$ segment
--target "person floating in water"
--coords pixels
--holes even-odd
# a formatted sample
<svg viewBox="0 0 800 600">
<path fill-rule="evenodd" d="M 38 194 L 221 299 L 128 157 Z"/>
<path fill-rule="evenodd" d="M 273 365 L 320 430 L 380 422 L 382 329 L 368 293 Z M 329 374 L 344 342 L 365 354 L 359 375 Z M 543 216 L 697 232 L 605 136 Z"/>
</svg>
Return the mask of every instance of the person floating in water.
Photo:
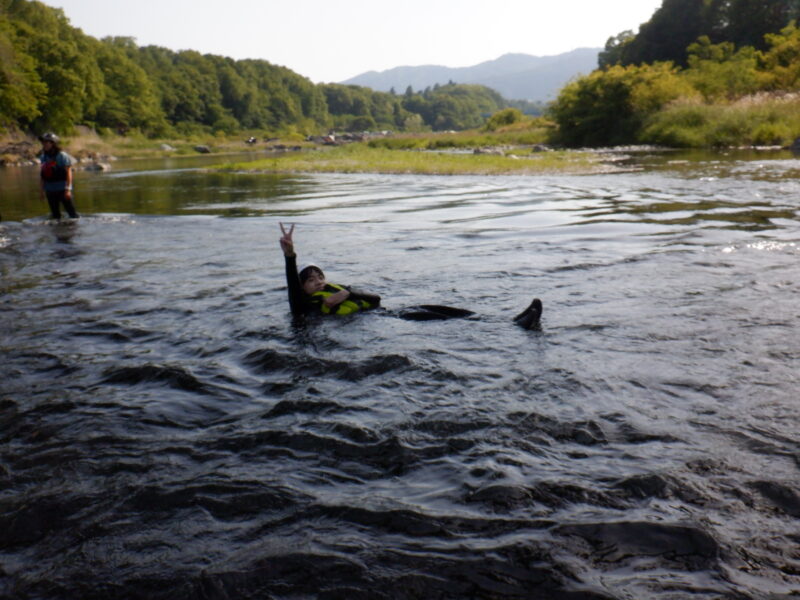
<svg viewBox="0 0 800 600">
<path fill-rule="evenodd" d="M 61 219 L 60 205 L 64 206 L 70 218 L 75 219 L 79 218 L 73 202 L 73 187 L 72 158 L 60 148 L 58 135 L 52 133 L 46 133 L 39 137 L 42 143 L 41 166 L 41 198 L 46 198 L 50 208 L 52 219 Z"/>
<path fill-rule="evenodd" d="M 328 282 L 321 268 L 315 265 L 308 265 L 298 272 L 293 239 L 294 224 L 287 230 L 281 222 L 281 233 L 280 243 L 285 259 L 285 268 L 289 303 L 293 317 L 300 318 L 313 314 L 342 316 L 375 309 L 381 307 L 381 299 L 379 295 Z M 448 306 L 426 304 L 404 309 L 392 314 L 404 319 L 417 321 L 438 320 L 467 317 L 475 314 L 471 311 Z M 526 329 L 538 328 L 542 312 L 542 303 L 538 298 L 534 298 L 530 305 L 512 319 L 516 324 Z"/>
</svg>

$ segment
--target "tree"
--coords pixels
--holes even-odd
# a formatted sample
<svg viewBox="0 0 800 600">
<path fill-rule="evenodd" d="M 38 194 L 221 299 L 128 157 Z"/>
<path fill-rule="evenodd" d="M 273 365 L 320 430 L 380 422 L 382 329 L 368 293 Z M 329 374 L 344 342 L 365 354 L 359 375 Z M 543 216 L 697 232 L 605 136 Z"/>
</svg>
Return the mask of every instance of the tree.
<svg viewBox="0 0 800 600">
<path fill-rule="evenodd" d="M 712 44 L 707 36 L 701 36 L 698 41 L 687 48 L 689 67 L 685 73 L 685 78 L 709 101 L 731 99 L 755 92 L 759 86 L 759 79 L 757 71 L 758 55 L 753 47 L 745 47 L 737 52 L 732 42 L 723 42 L 719 44 Z"/>
<path fill-rule="evenodd" d="M 682 66 L 686 65 L 686 48 L 700 36 L 708 34 L 714 42 L 719 41 L 710 31 L 712 0 L 663 0 L 662 6 L 657 10 L 649 21 L 641 26 L 637 35 L 632 39 L 625 42 L 620 48 L 619 63 L 625 65 L 670 61 Z"/>
<path fill-rule="evenodd" d="M 686 67 L 688 58 L 687 47 L 702 36 L 707 36 L 712 44 L 732 42 L 736 48 L 750 46 L 764 51 L 768 46 L 764 35 L 778 32 L 793 20 L 800 18 L 800 0 L 663 0 L 662 6 L 655 12 L 649 21 L 641 26 L 637 35 L 629 40 L 610 41 L 612 46 L 606 48 L 608 54 L 601 57 L 601 67 L 618 62 L 623 65 L 670 61 Z"/>
<path fill-rule="evenodd" d="M 366 131 L 375 130 L 377 127 L 375 120 L 369 116 L 358 116 L 353 119 L 348 129 L 352 132 L 362 131 Z"/>
<path fill-rule="evenodd" d="M 615 36 L 610 37 L 606 42 L 604 50 L 599 53 L 598 58 L 598 66 L 602 68 L 620 63 L 624 46 L 632 41 L 635 37 L 634 33 L 630 30 L 626 30 Z"/>
<path fill-rule="evenodd" d="M 775 90 L 800 90 L 800 31 L 794 21 L 778 33 L 766 35 L 766 40 L 770 47 L 767 51 L 760 54 L 759 59 L 759 65 L 762 72 L 762 84 L 766 89 Z"/>
<path fill-rule="evenodd" d="M 70 26 L 62 10 L 50 8 L 38 2 L 25 2 L 17 0 L 7 3 L 6 14 L 16 32 L 17 50 L 31 57 L 37 77 L 46 87 L 46 94 L 42 96 L 38 104 L 38 115 L 31 125 L 35 128 L 68 131 L 77 123 L 82 121 L 86 112 L 91 111 L 103 100 L 102 75 L 91 53 L 88 36 Z"/>
<path fill-rule="evenodd" d="M 671 63 L 657 63 L 653 65 L 629 66 L 625 67 L 617 65 L 593 72 L 572 82 L 563 88 L 550 110 L 552 117 L 559 126 L 559 135 L 563 143 L 572 146 L 601 146 L 631 143 L 637 141 L 637 135 L 648 118 L 672 100 L 682 97 L 690 97 L 697 92 L 678 74 L 678 69 Z"/>
<path fill-rule="evenodd" d="M 142 68 L 133 62 L 126 51 L 135 48 L 132 38 L 106 38 L 101 42 L 91 39 L 89 45 L 102 74 L 102 82 L 103 90 L 101 102 L 91 111 L 86 113 L 86 118 L 95 121 L 97 125 L 113 128 L 121 132 L 133 128 L 153 133 L 165 132 L 167 123 L 157 95 L 155 85 Z"/>
<path fill-rule="evenodd" d="M 20 123 L 28 124 L 41 114 L 41 108 L 47 89 L 37 74 L 35 60 L 23 51 L 14 26 L 5 16 L 0 15 L 0 127 Z"/>
</svg>

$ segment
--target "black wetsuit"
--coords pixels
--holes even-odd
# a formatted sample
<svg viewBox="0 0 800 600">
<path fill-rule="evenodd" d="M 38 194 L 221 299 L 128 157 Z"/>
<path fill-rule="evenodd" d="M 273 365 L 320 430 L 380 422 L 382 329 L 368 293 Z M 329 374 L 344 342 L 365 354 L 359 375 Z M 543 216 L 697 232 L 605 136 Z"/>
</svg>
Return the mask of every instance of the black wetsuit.
<svg viewBox="0 0 800 600">
<path fill-rule="evenodd" d="M 298 274 L 295 256 L 285 256 L 285 266 L 289 303 L 293 317 L 300 318 L 310 314 L 324 314 L 321 303 L 304 292 Z M 473 311 L 447 306 L 425 304 L 394 311 L 385 311 L 392 315 L 403 319 L 418 321 L 442 320 L 467 317 L 473 315 Z M 349 299 L 356 301 L 363 300 L 370 306 L 361 310 L 373 309 L 380 306 L 380 296 L 348 288 L 344 288 L 350 291 Z"/>
</svg>

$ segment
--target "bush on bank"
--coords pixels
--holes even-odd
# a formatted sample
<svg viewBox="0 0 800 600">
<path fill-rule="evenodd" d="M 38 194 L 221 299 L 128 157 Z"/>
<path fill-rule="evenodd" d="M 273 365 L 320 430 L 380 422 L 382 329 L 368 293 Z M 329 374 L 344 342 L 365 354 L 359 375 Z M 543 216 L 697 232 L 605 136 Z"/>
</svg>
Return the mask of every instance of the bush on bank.
<svg viewBox="0 0 800 600">
<path fill-rule="evenodd" d="M 644 143 L 680 147 L 720 147 L 746 145 L 761 146 L 787 146 L 800 135 L 800 94 L 773 96 L 763 94 L 742 98 L 733 103 L 713 105 L 698 103 L 676 103 L 655 114 L 650 118 L 638 137 L 638 141 Z"/>
<path fill-rule="evenodd" d="M 800 30 L 792 23 L 779 33 L 766 35 L 767 50 L 759 51 L 751 47 L 736 48 L 729 41 L 713 45 L 705 35 L 688 47 L 688 67 L 681 69 L 668 62 L 625 66 L 608 66 L 576 80 L 564 87 L 550 109 L 550 115 L 558 126 L 554 139 L 568 146 L 594 146 L 639 143 L 659 144 L 680 147 L 704 147 L 742 145 L 788 145 L 800 135 Z"/>
</svg>

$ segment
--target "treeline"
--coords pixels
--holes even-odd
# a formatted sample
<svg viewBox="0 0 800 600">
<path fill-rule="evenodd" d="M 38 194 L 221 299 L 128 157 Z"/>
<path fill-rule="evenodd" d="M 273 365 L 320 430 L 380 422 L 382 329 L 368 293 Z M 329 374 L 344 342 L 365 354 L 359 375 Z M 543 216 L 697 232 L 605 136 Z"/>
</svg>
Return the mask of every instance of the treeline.
<svg viewBox="0 0 800 600">
<path fill-rule="evenodd" d="M 449 83 L 445 85 L 436 85 L 417 92 L 410 87 L 402 94 L 380 92 L 357 86 L 334 84 L 321 85 L 335 128 L 352 130 L 395 129 L 414 132 L 432 129 L 436 131 L 469 129 L 482 125 L 491 114 L 508 106 L 508 102 L 496 92 L 484 86 Z"/>
<path fill-rule="evenodd" d="M 231 134 L 241 130 L 260 130 L 277 134 L 307 134 L 330 128 L 353 130 L 386 129 L 418 131 L 460 129 L 480 126 L 491 113 L 510 105 L 495 92 L 482 86 L 450 84 L 419 92 L 409 90 L 403 95 L 378 92 L 357 86 L 317 85 L 288 69 L 262 60 L 238 60 L 190 51 L 176 51 L 154 46 L 138 47 L 132 38 L 94 38 L 71 26 L 62 11 L 31 0 L 0 0 L 0 129 L 13 127 L 30 131 L 54 130 L 68 132 L 76 123 L 123 133 L 135 130 L 153 137 L 215 133 Z"/>
<path fill-rule="evenodd" d="M 800 4 L 797 0 L 666 0 L 651 21 L 642 26 L 639 34 L 615 46 L 611 41 L 602 60 L 603 67 L 566 85 L 550 108 L 550 114 L 557 124 L 557 140 L 569 146 L 594 146 L 645 143 L 685 147 L 748 145 L 787 145 L 800 135 L 800 31 L 791 18 Z M 684 25 L 697 36 L 679 51 L 672 37 Z M 744 11 L 749 17 L 735 14 L 734 9 Z M 737 41 L 719 38 L 735 35 Z M 769 27 L 778 27 L 772 31 L 763 31 Z"/>
<path fill-rule="evenodd" d="M 792 21 L 800 18 L 800 0 L 664 0 L 662 5 L 646 23 L 641 26 L 637 34 L 627 30 L 609 39 L 603 52 L 599 56 L 600 68 L 616 64 L 627 65 L 669 61 L 681 66 L 687 66 L 689 55 L 688 47 L 704 35 L 714 44 L 730 42 L 737 48 L 747 46 L 760 50 L 766 50 L 768 46 L 765 36 L 779 31 Z"/>
</svg>

